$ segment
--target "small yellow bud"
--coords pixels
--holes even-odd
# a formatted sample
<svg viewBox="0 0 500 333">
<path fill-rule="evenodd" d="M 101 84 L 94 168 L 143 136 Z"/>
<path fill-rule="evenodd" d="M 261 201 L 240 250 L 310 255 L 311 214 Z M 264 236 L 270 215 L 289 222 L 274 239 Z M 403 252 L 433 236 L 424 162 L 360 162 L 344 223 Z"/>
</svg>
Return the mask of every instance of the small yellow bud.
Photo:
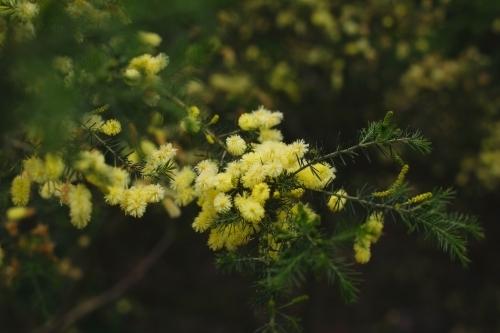
<svg viewBox="0 0 500 333">
<path fill-rule="evenodd" d="M 7 214 L 7 219 L 10 221 L 15 221 L 30 217 L 35 214 L 35 210 L 34 208 L 20 207 L 14 207 L 7 209 L 6 216 Z"/>
<path fill-rule="evenodd" d="M 210 124 L 214 124 L 217 123 L 218 119 L 219 121 L 219 115 L 217 114 L 213 116 L 210 122 Z"/>
<path fill-rule="evenodd" d="M 189 108 L 188 113 L 189 116 L 196 118 L 198 117 L 200 113 L 199 109 L 195 106 L 193 106 Z"/>
<path fill-rule="evenodd" d="M 207 134 L 206 137 L 207 141 L 211 144 L 214 144 L 215 142 L 212 136 Z"/>
</svg>

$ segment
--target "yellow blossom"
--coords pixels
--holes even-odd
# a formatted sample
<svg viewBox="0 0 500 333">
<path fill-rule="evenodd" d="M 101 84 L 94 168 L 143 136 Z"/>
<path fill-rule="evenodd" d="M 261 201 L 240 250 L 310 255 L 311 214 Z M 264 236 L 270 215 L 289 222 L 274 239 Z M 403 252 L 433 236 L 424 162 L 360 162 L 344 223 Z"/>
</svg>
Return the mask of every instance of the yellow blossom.
<svg viewBox="0 0 500 333">
<path fill-rule="evenodd" d="M 71 186 L 68 195 L 68 203 L 70 211 L 71 223 L 79 229 L 84 228 L 89 222 L 91 217 L 92 207 L 91 196 L 91 192 L 82 184 L 80 183 L 75 186 Z"/>
<path fill-rule="evenodd" d="M 280 130 L 274 129 L 260 129 L 259 132 L 258 142 L 274 141 L 278 141 L 278 142 L 283 140 L 283 136 Z"/>
<path fill-rule="evenodd" d="M 253 130 L 258 128 L 259 124 L 256 118 L 253 114 L 247 113 L 245 113 L 240 116 L 238 120 L 238 124 L 241 129 L 245 131 Z"/>
<path fill-rule="evenodd" d="M 207 141 L 211 144 L 215 144 L 214 138 L 210 135 L 208 133 L 206 136 Z"/>
<path fill-rule="evenodd" d="M 34 208 L 20 207 L 11 207 L 13 208 L 8 208 L 6 214 L 7 220 L 11 221 L 15 221 L 30 217 L 35 213 L 35 209 Z"/>
<path fill-rule="evenodd" d="M 252 190 L 251 197 L 252 198 L 257 202 L 262 205 L 264 204 L 267 199 L 269 199 L 270 195 L 270 190 L 269 186 L 265 183 L 260 183 L 256 185 L 255 185 Z"/>
<path fill-rule="evenodd" d="M 147 194 L 142 186 L 133 186 L 128 189 L 124 191 L 122 199 L 120 203 L 120 206 L 125 213 L 134 217 L 139 218 L 143 216 L 146 210 L 147 204 L 147 198 L 148 200 Z"/>
<path fill-rule="evenodd" d="M 196 175 L 192 168 L 189 166 L 185 166 L 184 168 L 179 171 L 175 171 L 173 176 L 170 182 L 170 187 L 175 190 L 182 189 L 184 189 L 190 186 L 195 179 Z"/>
<path fill-rule="evenodd" d="M 355 254 L 355 260 L 359 263 L 363 264 L 368 263 L 371 257 L 370 247 L 368 246 L 364 246 L 359 244 L 355 244 L 354 246 Z"/>
<path fill-rule="evenodd" d="M 39 5 L 35 3 L 30 2 L 26 0 L 18 0 L 13 2 L 13 9 L 3 11 L 10 13 L 12 19 L 19 20 L 23 22 L 29 22 L 38 14 L 39 10 Z"/>
<path fill-rule="evenodd" d="M 300 171 L 296 176 L 298 181 L 307 188 L 314 189 L 322 189 L 335 178 L 334 171 L 336 170 L 328 164 L 324 162 L 322 163 L 317 163 L 312 166 Z M 311 168 L 314 168 L 314 173 L 313 171 Z"/>
<path fill-rule="evenodd" d="M 156 47 L 161 43 L 162 39 L 158 34 L 149 32 L 144 32 L 142 31 L 138 33 L 139 40 L 143 43 L 147 45 L 152 47 Z"/>
<path fill-rule="evenodd" d="M 128 68 L 123 72 L 122 76 L 125 83 L 131 86 L 133 86 L 137 85 L 140 81 L 142 77 L 142 75 L 137 69 L 133 68 Z"/>
<path fill-rule="evenodd" d="M 341 198 L 335 195 L 332 195 L 328 201 L 327 205 L 329 209 L 333 212 L 337 212 L 343 209 L 344 206 L 347 200 L 346 198 Z M 335 194 L 343 196 L 344 196 L 348 195 L 346 191 L 342 189 L 336 191 Z"/>
<path fill-rule="evenodd" d="M 199 116 L 200 112 L 198 108 L 199 107 L 193 106 L 188 109 L 188 115 L 194 118 L 197 118 Z"/>
<path fill-rule="evenodd" d="M 231 174 L 227 173 L 220 173 L 215 176 L 213 184 L 215 188 L 219 191 L 223 192 L 227 192 L 235 187 L 232 181 L 232 177 Z"/>
<path fill-rule="evenodd" d="M 146 201 L 149 203 L 156 203 L 161 201 L 164 197 L 165 192 L 162 186 L 158 184 L 152 184 L 144 187 L 144 191 L 146 196 Z"/>
<path fill-rule="evenodd" d="M 56 180 L 60 177 L 64 170 L 64 164 L 62 158 L 59 154 L 47 153 L 45 156 L 45 164 L 44 162 L 45 176 L 50 180 Z"/>
<path fill-rule="evenodd" d="M 214 218 L 214 214 L 212 211 L 208 210 L 202 210 L 195 219 L 192 225 L 193 229 L 197 232 L 202 232 L 206 230 L 212 225 Z"/>
<path fill-rule="evenodd" d="M 214 176 L 216 175 L 218 171 L 218 167 L 216 163 L 216 162 L 207 159 L 199 162 L 195 168 L 199 175 L 205 174 Z"/>
<path fill-rule="evenodd" d="M 226 138 L 226 142 L 227 150 L 233 155 L 238 156 L 243 154 L 247 148 L 246 143 L 239 135 L 233 135 Z"/>
<path fill-rule="evenodd" d="M 220 249 L 224 246 L 225 240 L 224 233 L 216 229 L 212 229 L 209 236 L 208 242 L 209 248 L 215 251 Z"/>
<path fill-rule="evenodd" d="M 43 162 L 40 158 L 33 156 L 23 161 L 23 164 L 24 168 L 28 174 L 31 179 L 38 183 L 43 183 L 47 180 L 46 179 L 45 167 Z"/>
<path fill-rule="evenodd" d="M 283 117 L 283 113 L 279 112 L 273 112 L 261 106 L 258 110 L 252 112 L 255 118 L 258 125 L 258 128 L 263 129 L 268 129 L 277 125 L 282 121 Z"/>
<path fill-rule="evenodd" d="M 214 207 L 217 212 L 224 212 L 229 210 L 232 206 L 231 197 L 228 195 L 223 193 L 219 193 L 214 199 L 213 204 Z"/>
<path fill-rule="evenodd" d="M 124 191 L 124 188 L 121 186 L 110 186 L 112 187 L 108 187 L 108 192 L 104 197 L 106 202 L 111 205 L 115 205 L 119 204 L 122 200 Z"/>
<path fill-rule="evenodd" d="M 53 64 L 55 68 L 64 74 L 67 74 L 73 70 L 73 63 L 71 58 L 64 56 L 59 56 L 54 58 Z"/>
<path fill-rule="evenodd" d="M 245 220 L 253 223 L 257 223 L 261 221 L 265 214 L 265 210 L 264 210 L 263 206 L 253 199 L 240 196 L 234 198 L 235 205 Z"/>
<path fill-rule="evenodd" d="M 114 136 L 120 133 L 121 131 L 121 125 L 119 121 L 115 119 L 111 119 L 111 120 L 106 121 L 102 127 L 101 126 L 100 131 L 107 135 L 112 136 Z"/>
<path fill-rule="evenodd" d="M 178 189 L 176 194 L 174 200 L 175 203 L 181 206 L 185 206 L 192 202 L 196 197 L 196 194 L 193 188 L 189 187 L 187 187 L 182 189 Z"/>
<path fill-rule="evenodd" d="M 16 176 L 12 182 L 11 191 L 12 201 L 14 205 L 21 206 L 26 206 L 29 200 L 30 190 L 30 184 L 29 180 L 21 176 Z"/>
</svg>

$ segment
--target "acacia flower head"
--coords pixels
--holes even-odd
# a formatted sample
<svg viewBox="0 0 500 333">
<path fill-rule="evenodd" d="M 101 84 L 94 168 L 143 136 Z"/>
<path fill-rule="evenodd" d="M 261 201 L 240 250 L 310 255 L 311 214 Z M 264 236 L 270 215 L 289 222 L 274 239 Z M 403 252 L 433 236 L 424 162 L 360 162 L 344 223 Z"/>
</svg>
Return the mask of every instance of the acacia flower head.
<svg viewBox="0 0 500 333">
<path fill-rule="evenodd" d="M 26 0 L 16 0 L 14 6 L 11 10 L 11 18 L 21 20 L 19 21 L 26 22 L 30 21 L 39 13 L 39 5 L 35 3 L 30 2 Z"/>
<path fill-rule="evenodd" d="M 119 121 L 115 119 L 110 119 L 112 120 L 107 120 L 104 124 L 100 129 L 101 132 L 105 134 L 110 136 L 114 136 L 120 133 L 121 131 L 121 125 Z"/>
<path fill-rule="evenodd" d="M 12 201 L 14 205 L 20 206 L 24 206 L 28 203 L 30 192 L 30 183 L 28 179 L 22 176 L 16 176 L 12 182 L 11 191 Z"/>
<path fill-rule="evenodd" d="M 33 156 L 23 161 L 23 164 L 24 168 L 28 174 L 31 179 L 38 183 L 44 183 L 47 179 L 45 170 L 45 166 L 43 162 L 40 158 Z"/>
<path fill-rule="evenodd" d="M 343 209 L 344 206 L 347 200 L 346 198 L 340 198 L 336 195 L 332 195 L 329 199 L 327 203 L 328 208 L 333 212 L 337 212 Z M 336 190 L 335 194 L 344 196 L 348 195 L 346 191 L 342 189 L 341 189 L 337 191 Z"/>
<path fill-rule="evenodd" d="M 85 185 L 80 183 L 70 187 L 68 195 L 68 203 L 70 211 L 71 222 L 76 228 L 80 229 L 84 228 L 89 222 L 91 217 L 92 207 L 91 196 L 91 192 L 87 189 Z"/>
<path fill-rule="evenodd" d="M 241 155 L 245 152 L 247 145 L 246 147 L 246 142 L 238 135 L 232 135 L 227 138 L 226 141 L 227 150 L 233 155 L 237 156 Z"/>
<path fill-rule="evenodd" d="M 213 204 L 216 211 L 220 213 L 220 212 L 224 212 L 229 210 L 232 206 L 231 197 L 228 195 L 224 193 L 219 193 L 214 199 L 214 200 Z"/>
<path fill-rule="evenodd" d="M 60 177 L 64 170 L 64 164 L 61 155 L 58 154 L 48 153 L 45 156 L 45 164 L 44 162 L 45 176 L 50 180 L 56 180 Z"/>
</svg>

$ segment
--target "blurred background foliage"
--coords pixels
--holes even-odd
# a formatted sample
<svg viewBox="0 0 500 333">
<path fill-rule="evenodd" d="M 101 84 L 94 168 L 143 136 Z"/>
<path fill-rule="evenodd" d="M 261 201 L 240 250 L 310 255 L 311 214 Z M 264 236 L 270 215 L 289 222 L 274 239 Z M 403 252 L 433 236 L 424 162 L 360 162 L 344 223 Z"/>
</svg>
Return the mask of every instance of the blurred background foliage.
<svg viewBox="0 0 500 333">
<path fill-rule="evenodd" d="M 163 88 L 192 105 L 198 105 L 206 115 L 220 114 L 222 128 L 231 130 L 240 114 L 262 105 L 286 114 L 282 128 L 286 142 L 301 138 L 334 151 L 339 135 L 343 141 L 354 141 L 357 130 L 393 109 L 397 124 L 420 130 L 434 143 L 432 155 L 403 154 L 411 169 L 406 178 L 415 185 L 415 194 L 451 185 L 459 191 L 454 208 L 460 212 L 478 215 L 485 229 L 486 240 L 471 245 L 472 264 L 465 270 L 417 236 L 407 236 L 403 229 L 388 223 L 369 264 L 359 267 L 363 280 L 359 302 L 345 306 L 336 289 L 312 275 L 301 291 L 310 294 L 310 300 L 294 309 L 303 319 L 304 332 L 428 332 L 475 333 L 500 331 L 500 267 L 498 263 L 500 156 L 500 2 L 483 0 L 382 0 L 360 1 L 335 0 L 151 1 L 95 1 L 104 12 L 115 14 L 124 25 L 96 25 L 66 18 L 58 1 L 42 0 L 36 38 L 22 44 L 7 41 L 3 46 L 0 64 L 1 123 L 0 178 L 3 211 L 9 206 L 8 189 L 17 170 L 11 167 L 30 150 L 23 143 L 25 130 L 42 124 L 50 147 L 57 147 L 64 132 L 64 121 L 107 103 L 113 116 L 128 124 L 125 134 L 131 149 L 141 152 L 141 140 L 155 140 L 154 131 L 148 131 L 153 110 L 162 115 L 164 129 L 178 122 L 183 115 L 178 106 L 162 98 L 155 108 L 136 101 L 128 90 L 120 92 L 109 73 L 129 59 L 133 34 L 139 30 L 157 32 L 164 40 L 157 49 L 169 55 L 171 62 L 162 74 Z M 82 301 L 103 292 L 127 274 L 152 248 L 167 225 L 175 224 L 175 240 L 164 256 L 139 283 L 119 298 L 73 325 L 67 332 L 252 332 L 262 321 L 246 304 L 252 292 L 248 278 L 215 272 L 214 253 L 206 247 L 206 236 L 194 233 L 190 226 L 198 208 L 189 205 L 175 221 L 160 207 L 151 208 L 141 220 L 126 217 L 117 209 L 95 205 L 91 224 L 82 231 L 74 229 L 57 201 L 33 200 L 34 216 L 14 224 L 2 216 L 0 235 L 6 254 L 1 272 L 0 332 L 27 332 L 64 313 Z M 398 169 L 379 157 L 369 163 L 361 160 L 338 167 L 337 184 L 353 191 L 367 183 L 383 189 L 393 182 Z M 82 60 L 74 64 L 97 77 L 82 77 L 87 89 L 63 89 L 61 81 L 48 69 L 54 55 L 64 55 Z M 185 148 L 199 143 L 174 131 L 168 139 L 182 143 Z M 321 222 L 327 227 L 346 215 L 333 216 L 324 209 Z M 121 49 L 111 42 L 116 34 L 126 41 Z M 85 35 L 85 43 L 74 42 L 76 33 Z M 30 92 L 44 89 L 43 99 Z M 32 81 L 32 91 L 19 84 Z M 43 85 L 37 87 L 36 77 L 44 77 Z M 116 8 L 126 8 L 122 15 Z"/>
</svg>

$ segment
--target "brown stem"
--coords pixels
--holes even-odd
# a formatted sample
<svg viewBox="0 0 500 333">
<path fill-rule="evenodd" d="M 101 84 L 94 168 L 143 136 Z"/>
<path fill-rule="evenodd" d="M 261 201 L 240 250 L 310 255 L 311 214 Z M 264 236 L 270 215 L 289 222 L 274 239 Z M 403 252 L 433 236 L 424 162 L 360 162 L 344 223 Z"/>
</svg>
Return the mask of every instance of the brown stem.
<svg viewBox="0 0 500 333">
<path fill-rule="evenodd" d="M 160 258 L 170 246 L 174 237 L 174 225 L 171 223 L 171 227 L 167 228 L 166 232 L 160 240 L 147 256 L 143 258 L 139 264 L 125 277 L 106 291 L 84 302 L 51 323 L 48 326 L 36 329 L 30 333 L 42 333 L 61 332 L 67 329 L 77 321 L 117 298 L 144 277 L 149 270 Z"/>
</svg>

